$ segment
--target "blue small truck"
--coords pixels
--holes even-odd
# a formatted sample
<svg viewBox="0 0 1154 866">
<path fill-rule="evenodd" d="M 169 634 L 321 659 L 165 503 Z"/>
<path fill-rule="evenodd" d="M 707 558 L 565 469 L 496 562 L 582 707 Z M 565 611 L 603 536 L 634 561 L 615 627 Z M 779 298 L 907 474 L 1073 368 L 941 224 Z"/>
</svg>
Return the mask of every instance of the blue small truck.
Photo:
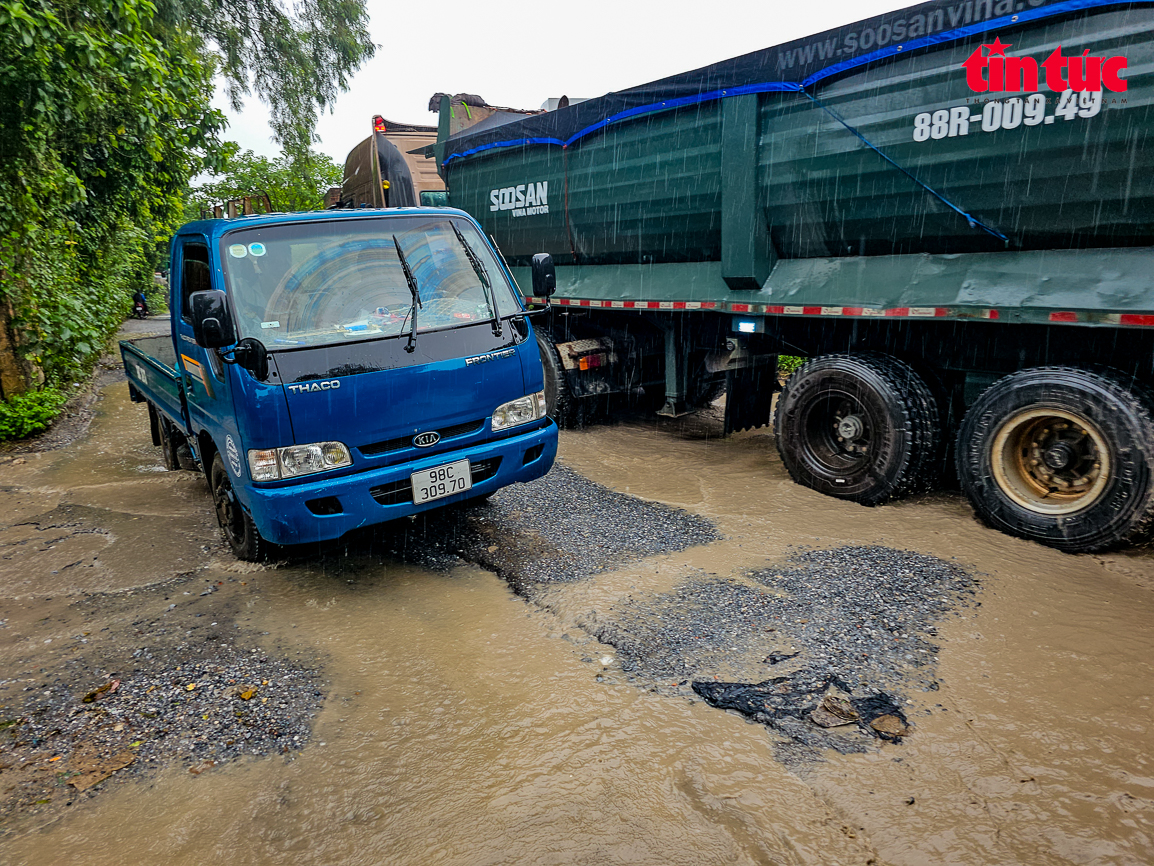
<svg viewBox="0 0 1154 866">
<path fill-rule="evenodd" d="M 470 215 L 443 207 L 255 215 L 188 223 L 174 236 L 171 248 L 171 335 L 120 342 L 132 400 L 148 404 L 153 443 L 162 448 L 166 467 L 199 470 L 206 475 L 219 523 L 236 557 L 247 560 L 263 559 L 269 546 L 337 539 L 349 531 L 470 499 L 483 499 L 505 485 L 539 478 L 551 468 L 557 449 L 557 425 L 546 416 L 542 365 L 526 307 L 509 271 Z M 534 261 L 534 296 L 548 296 L 556 282 L 551 259 L 543 254 Z"/>
</svg>

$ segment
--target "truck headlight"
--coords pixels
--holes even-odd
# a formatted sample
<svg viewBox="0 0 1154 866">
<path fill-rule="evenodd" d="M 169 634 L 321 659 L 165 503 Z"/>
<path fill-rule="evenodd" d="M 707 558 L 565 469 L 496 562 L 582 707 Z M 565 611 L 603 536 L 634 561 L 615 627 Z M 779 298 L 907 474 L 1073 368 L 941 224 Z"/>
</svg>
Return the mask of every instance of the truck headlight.
<svg viewBox="0 0 1154 866">
<path fill-rule="evenodd" d="M 331 441 L 273 449 L 248 450 L 248 459 L 251 477 L 255 481 L 270 481 L 312 474 L 335 468 L 351 465 L 351 455 L 343 443 Z"/>
<path fill-rule="evenodd" d="M 544 390 L 534 394 L 525 396 L 498 406 L 492 414 L 491 429 L 496 431 L 513 427 L 531 422 L 546 417 Z"/>
</svg>

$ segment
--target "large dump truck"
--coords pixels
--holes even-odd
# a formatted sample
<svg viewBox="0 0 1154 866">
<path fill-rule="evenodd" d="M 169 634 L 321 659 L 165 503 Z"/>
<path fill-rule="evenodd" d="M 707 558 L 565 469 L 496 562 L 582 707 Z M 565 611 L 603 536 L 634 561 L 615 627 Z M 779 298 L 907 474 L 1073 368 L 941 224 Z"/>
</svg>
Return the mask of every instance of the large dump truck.
<svg viewBox="0 0 1154 866">
<path fill-rule="evenodd" d="M 398 123 L 377 115 L 373 117 L 371 135 L 355 146 L 346 159 L 340 192 L 334 208 L 371 208 L 444 205 L 444 184 L 433 165 L 424 156 L 425 149 L 435 144 L 437 127 Z"/>
<path fill-rule="evenodd" d="M 473 214 L 506 255 L 522 285 L 531 254 L 548 249 L 556 260 L 557 293 L 541 345 L 551 411 L 560 418 L 603 394 L 631 394 L 674 416 L 726 390 L 727 431 L 768 424 L 780 353 L 808 359 L 783 386 L 772 421 L 783 462 L 796 482 L 870 506 L 929 488 L 954 472 L 980 517 L 999 529 L 1068 551 L 1093 551 L 1148 537 L 1154 522 L 1154 124 L 1154 9 L 1151 4 L 1084 0 L 935 0 L 571 106 L 502 123 L 451 128 L 442 106 L 436 156 L 453 205 Z"/>
</svg>

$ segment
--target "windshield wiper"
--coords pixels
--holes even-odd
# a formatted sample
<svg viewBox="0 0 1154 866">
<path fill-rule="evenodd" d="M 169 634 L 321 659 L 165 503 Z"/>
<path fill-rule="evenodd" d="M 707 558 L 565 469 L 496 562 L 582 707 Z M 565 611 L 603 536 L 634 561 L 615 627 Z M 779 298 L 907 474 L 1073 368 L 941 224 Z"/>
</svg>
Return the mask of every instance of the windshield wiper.
<svg viewBox="0 0 1154 866">
<path fill-rule="evenodd" d="M 449 222 L 452 228 L 464 250 L 469 261 L 482 285 L 482 289 L 492 317 L 492 326 L 493 334 L 498 337 L 502 336 L 502 324 L 497 312 L 496 305 L 493 295 L 490 281 L 484 265 L 475 254 L 460 230 L 455 223 Z"/>
<path fill-rule="evenodd" d="M 409 313 L 412 323 L 408 342 L 406 346 L 406 351 L 411 353 L 415 350 L 417 326 L 417 308 L 423 308 L 419 294 L 419 289 L 396 236 L 392 237 L 397 254 L 402 267 L 405 278 L 412 296 L 412 302 Z"/>
</svg>

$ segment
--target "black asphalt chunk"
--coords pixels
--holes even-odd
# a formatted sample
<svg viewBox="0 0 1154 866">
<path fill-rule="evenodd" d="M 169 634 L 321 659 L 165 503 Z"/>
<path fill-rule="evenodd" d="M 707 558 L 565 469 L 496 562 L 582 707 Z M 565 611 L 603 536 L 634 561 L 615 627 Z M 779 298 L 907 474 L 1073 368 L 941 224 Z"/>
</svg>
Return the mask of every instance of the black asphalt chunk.
<svg viewBox="0 0 1154 866">
<path fill-rule="evenodd" d="M 722 709 L 733 710 L 789 736 L 795 743 L 816 748 L 832 748 L 843 753 L 863 750 L 862 735 L 900 742 L 901 735 L 876 729 L 870 725 L 885 716 L 895 717 L 903 728 L 908 728 L 909 722 L 904 712 L 892 696 L 884 692 L 854 697 L 847 685 L 835 676 L 816 682 L 796 682 L 791 677 L 783 676 L 757 683 L 729 683 L 697 680 L 692 683 L 693 690 L 712 706 Z M 810 717 L 821 704 L 831 687 L 847 695 L 846 700 L 858 714 L 852 725 L 829 729 L 812 722 Z"/>
</svg>

